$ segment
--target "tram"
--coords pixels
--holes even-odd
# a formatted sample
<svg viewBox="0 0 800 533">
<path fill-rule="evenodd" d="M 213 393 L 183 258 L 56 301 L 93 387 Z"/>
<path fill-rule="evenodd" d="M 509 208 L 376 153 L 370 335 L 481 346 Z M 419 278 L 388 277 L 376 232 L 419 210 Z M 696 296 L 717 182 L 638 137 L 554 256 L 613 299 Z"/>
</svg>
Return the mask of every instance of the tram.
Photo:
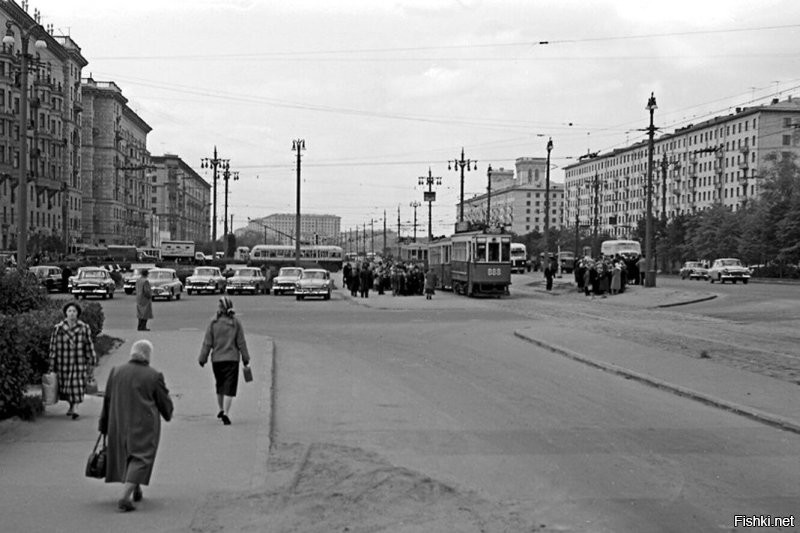
<svg viewBox="0 0 800 533">
<path fill-rule="evenodd" d="M 300 266 L 306 268 L 323 268 L 332 272 L 337 272 L 342 269 L 343 259 L 343 251 L 341 247 L 328 245 L 300 245 Z M 280 268 L 284 266 L 295 266 L 296 252 L 294 245 L 255 245 L 250 251 L 249 264 L 253 266 L 263 266 Z"/>
<path fill-rule="evenodd" d="M 429 265 L 437 275 L 437 288 L 447 290 L 470 296 L 487 295 L 508 295 L 511 281 L 511 236 L 492 229 L 457 233 L 450 237 L 436 240 L 430 243 L 428 249 Z"/>
</svg>

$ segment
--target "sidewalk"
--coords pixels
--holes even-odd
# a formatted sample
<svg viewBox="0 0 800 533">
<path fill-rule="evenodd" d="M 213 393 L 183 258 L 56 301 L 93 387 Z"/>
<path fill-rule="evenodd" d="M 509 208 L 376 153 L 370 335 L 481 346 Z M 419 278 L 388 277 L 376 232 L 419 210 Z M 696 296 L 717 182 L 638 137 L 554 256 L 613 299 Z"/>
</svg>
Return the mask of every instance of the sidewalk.
<svg viewBox="0 0 800 533">
<path fill-rule="evenodd" d="M 151 485 L 145 488 L 140 512 L 119 513 L 115 504 L 122 486 L 84 477 L 85 462 L 95 442 L 102 398 L 88 395 L 79 407 L 80 418 L 75 422 L 64 416 L 67 407 L 64 402 L 46 408 L 46 413 L 34 422 L 8 420 L 0 423 L 0 470 L 3 474 L 0 489 L 0 513 L 3 517 L 3 531 L 71 531 L 96 532 L 190 531 L 198 511 L 219 493 L 247 490 L 262 486 L 265 481 L 269 445 L 271 373 L 273 346 L 271 337 L 248 335 L 254 374 L 254 383 L 241 383 L 231 414 L 233 426 L 223 426 L 216 418 L 217 406 L 212 372 L 208 364 L 202 369 L 197 362 L 203 331 L 193 329 L 168 332 L 153 331 L 145 334 L 131 330 L 106 330 L 105 334 L 125 339 L 125 344 L 103 360 L 95 373 L 102 390 L 111 368 L 128 361 L 131 342 L 145 337 L 154 343 L 152 366 L 163 373 L 175 407 L 173 421 L 162 423 L 162 434 Z"/>
</svg>

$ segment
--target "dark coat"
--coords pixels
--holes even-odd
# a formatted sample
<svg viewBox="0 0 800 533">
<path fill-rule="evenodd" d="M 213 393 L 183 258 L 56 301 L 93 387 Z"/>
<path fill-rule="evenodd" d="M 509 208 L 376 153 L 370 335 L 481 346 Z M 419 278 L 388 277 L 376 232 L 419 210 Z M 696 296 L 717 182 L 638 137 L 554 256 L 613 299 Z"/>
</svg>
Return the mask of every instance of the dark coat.
<svg viewBox="0 0 800 533">
<path fill-rule="evenodd" d="M 162 373 L 150 367 L 148 363 L 136 360 L 132 360 L 112 369 L 106 385 L 103 406 L 99 424 L 99 431 L 108 436 L 108 448 L 106 482 L 129 482 L 145 485 L 149 483 L 160 438 L 161 417 L 168 421 L 172 418 L 173 406 Z"/>
<path fill-rule="evenodd" d="M 135 290 L 136 294 L 137 314 L 137 318 L 141 320 L 153 319 L 152 304 L 152 293 L 150 284 L 148 278 L 141 276 L 136 282 Z"/>
</svg>

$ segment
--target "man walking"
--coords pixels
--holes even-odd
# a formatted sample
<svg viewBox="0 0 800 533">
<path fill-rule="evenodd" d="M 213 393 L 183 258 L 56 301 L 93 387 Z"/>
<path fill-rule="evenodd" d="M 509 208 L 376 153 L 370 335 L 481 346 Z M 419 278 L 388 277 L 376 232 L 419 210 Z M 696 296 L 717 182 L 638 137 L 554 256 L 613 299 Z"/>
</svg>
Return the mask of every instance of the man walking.
<svg viewBox="0 0 800 533">
<path fill-rule="evenodd" d="M 544 274 L 546 281 L 546 290 L 551 292 L 553 284 L 553 279 L 556 273 L 556 266 L 554 261 L 550 260 L 544 270 Z"/>
<path fill-rule="evenodd" d="M 137 331 L 150 331 L 147 327 L 147 321 L 153 318 L 152 305 L 152 292 L 148 277 L 149 273 L 149 269 L 142 269 L 140 278 L 136 282 L 135 288 L 138 324 Z"/>
</svg>

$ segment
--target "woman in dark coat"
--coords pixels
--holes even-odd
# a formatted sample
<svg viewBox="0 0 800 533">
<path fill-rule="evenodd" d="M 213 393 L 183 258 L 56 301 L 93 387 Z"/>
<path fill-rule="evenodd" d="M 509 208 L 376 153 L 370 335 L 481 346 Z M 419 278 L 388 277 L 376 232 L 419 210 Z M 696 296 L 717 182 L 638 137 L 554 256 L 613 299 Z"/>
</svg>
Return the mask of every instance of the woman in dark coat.
<svg viewBox="0 0 800 533">
<path fill-rule="evenodd" d="M 86 382 L 91 375 L 96 364 L 96 356 L 91 336 L 91 329 L 89 325 L 79 320 L 81 309 L 76 302 L 68 302 L 62 309 L 65 319 L 56 324 L 51 335 L 49 347 L 49 370 L 56 373 L 58 390 L 58 399 L 69 402 L 69 408 L 66 414 L 74 420 L 79 417 L 75 407 L 82 402 L 86 388 Z"/>
<path fill-rule="evenodd" d="M 147 321 L 153 318 L 152 305 L 152 293 L 150 284 L 148 278 L 150 272 L 146 269 L 142 269 L 140 278 L 136 282 L 135 288 L 136 296 L 137 313 L 138 325 L 137 329 L 140 331 L 150 331 L 147 327 Z"/>
<path fill-rule="evenodd" d="M 172 418 L 173 407 L 163 374 L 149 366 L 152 349 L 151 341 L 139 340 L 134 343 L 131 349 L 131 361 L 112 369 L 106 385 L 103 406 L 98 426 L 100 432 L 108 437 L 106 482 L 124 482 L 122 495 L 117 507 L 122 511 L 131 511 L 135 509 L 133 503 L 142 500 L 141 485 L 149 485 L 160 437 L 161 417 L 168 421 Z"/>
</svg>

